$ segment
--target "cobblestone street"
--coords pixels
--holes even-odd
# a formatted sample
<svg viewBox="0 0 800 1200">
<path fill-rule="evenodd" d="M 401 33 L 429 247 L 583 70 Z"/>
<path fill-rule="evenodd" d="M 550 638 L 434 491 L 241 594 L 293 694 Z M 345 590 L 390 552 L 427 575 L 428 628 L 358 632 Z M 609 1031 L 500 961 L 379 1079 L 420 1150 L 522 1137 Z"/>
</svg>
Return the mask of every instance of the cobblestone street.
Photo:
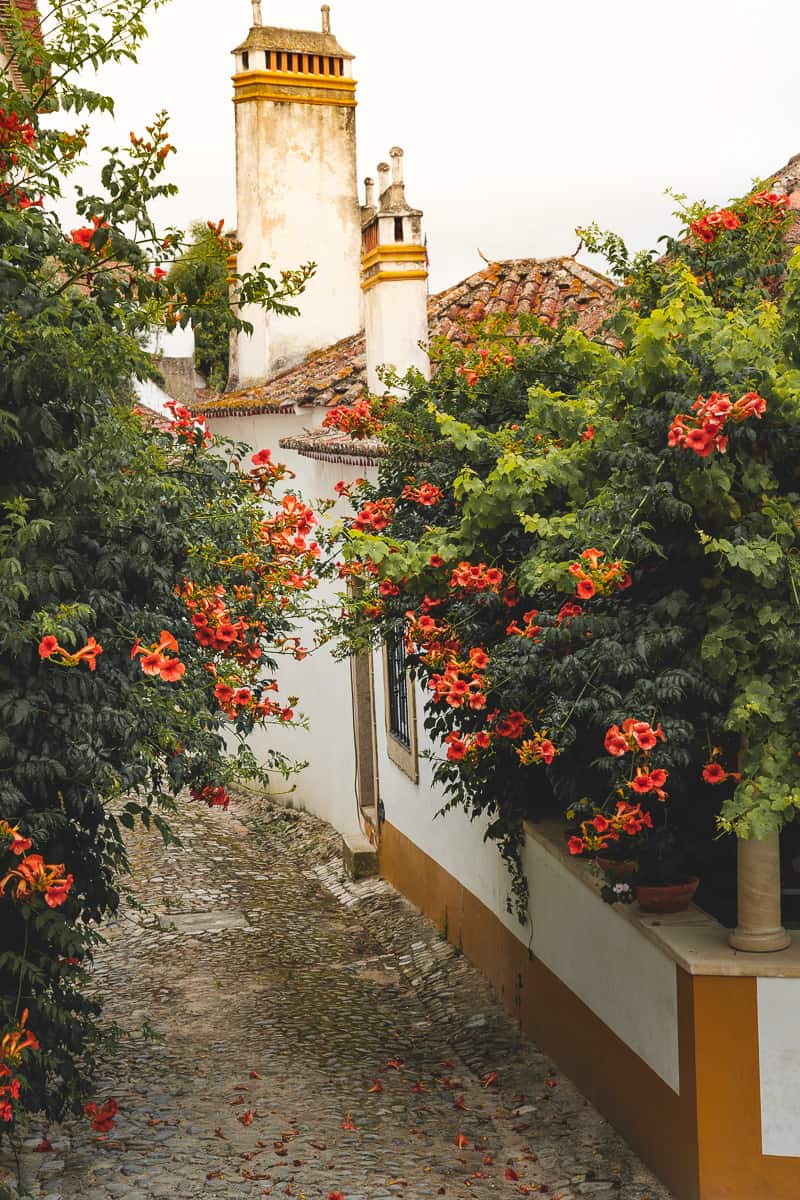
<svg viewBox="0 0 800 1200">
<path fill-rule="evenodd" d="M 21 1154 L 22 1171 L 31 1195 L 56 1200 L 137 1200 L 290 1196 L 321 1200 L 334 1190 L 349 1200 L 542 1194 L 554 1199 L 670 1200 L 617 1134 L 514 1026 L 475 970 L 387 884 L 374 880 L 352 884 L 342 876 L 337 839 L 327 827 L 305 815 L 243 801 L 229 815 L 186 804 L 177 825 L 184 846 L 165 850 L 158 837 L 137 833 L 133 839 L 134 889 L 146 912 L 126 907 L 96 965 L 97 990 L 106 999 L 106 1014 L 129 1033 L 105 1062 L 97 1101 L 113 1095 L 121 1108 L 111 1135 L 93 1135 L 87 1120 L 48 1132 L 55 1152 Z M 141 1035 L 151 1026 L 156 1040 Z"/>
</svg>

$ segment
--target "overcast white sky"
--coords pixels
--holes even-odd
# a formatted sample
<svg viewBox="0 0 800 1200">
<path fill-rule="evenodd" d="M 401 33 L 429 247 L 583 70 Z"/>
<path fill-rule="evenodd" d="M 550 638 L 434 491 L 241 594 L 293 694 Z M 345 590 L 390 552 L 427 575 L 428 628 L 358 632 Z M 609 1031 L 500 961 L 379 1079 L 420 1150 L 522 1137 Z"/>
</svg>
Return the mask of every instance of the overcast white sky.
<svg viewBox="0 0 800 1200">
<path fill-rule="evenodd" d="M 594 220 L 621 233 L 633 248 L 651 244 L 668 225 L 672 202 L 663 194 L 666 186 L 717 203 L 745 190 L 754 176 L 767 176 L 800 150 L 800 109 L 797 86 L 800 15 L 798 0 L 524 0 L 331 0 L 333 30 L 344 47 L 357 56 L 359 176 L 371 173 L 393 144 L 405 147 L 408 200 L 425 211 L 434 291 L 482 267 L 476 247 L 490 258 L 539 257 L 574 251 L 574 226 Z M 116 132 L 101 122 L 102 141 L 141 128 L 159 107 L 170 110 L 172 140 L 181 153 L 170 161 L 181 195 L 159 214 L 168 223 L 185 225 L 193 218 L 235 219 L 231 49 L 243 39 L 251 23 L 251 0 L 173 0 L 150 18 L 151 33 L 136 67 L 114 67 L 103 79 L 117 97 Z M 300 28 L 320 28 L 318 0 L 263 0 L 264 23 Z"/>
</svg>

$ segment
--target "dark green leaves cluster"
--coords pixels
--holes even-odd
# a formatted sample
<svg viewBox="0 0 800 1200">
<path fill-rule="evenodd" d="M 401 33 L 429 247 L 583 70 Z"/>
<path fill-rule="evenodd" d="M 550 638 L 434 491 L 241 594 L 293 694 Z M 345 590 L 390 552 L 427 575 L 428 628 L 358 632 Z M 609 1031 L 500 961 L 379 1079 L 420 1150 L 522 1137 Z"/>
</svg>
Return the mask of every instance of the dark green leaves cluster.
<svg viewBox="0 0 800 1200">
<path fill-rule="evenodd" d="M 214 681 L 178 590 L 187 578 L 200 588 L 221 585 L 229 596 L 269 574 L 273 552 L 259 536 L 268 497 L 257 496 L 241 465 L 244 447 L 220 446 L 206 452 L 202 436 L 177 438 L 162 422 L 134 410 L 134 381 L 159 378 L 142 345 L 148 330 L 181 303 L 176 289 L 154 277 L 154 268 L 181 248 L 179 234 L 160 235 L 148 214 L 149 202 L 174 190 L 163 178 L 170 151 L 163 116 L 125 150 L 109 149 L 98 192 L 79 196 L 78 209 L 87 226 L 77 238 L 62 229 L 49 204 L 80 151 L 84 135 L 58 130 L 64 113 L 111 109 L 111 100 L 74 83 L 76 71 L 135 56 L 149 0 L 53 0 L 45 20 L 45 44 L 29 34 L 11 5 L 13 65 L 0 79 L 0 108 L 31 121 L 37 137 L 0 176 L 0 476 L 0 818 L 18 825 L 47 863 L 62 864 L 76 879 L 65 904 L 53 911 L 42 903 L 0 898 L 0 1034 L 12 1028 L 24 1007 L 43 1048 L 26 1059 L 21 1104 L 58 1118 L 84 1098 L 97 1034 L 96 1006 L 85 998 L 86 972 L 102 919 L 116 911 L 126 860 L 123 831 L 140 821 L 169 838 L 168 818 L 180 793 L 190 786 L 222 785 L 243 774 L 267 783 L 270 769 L 289 769 L 277 754 L 257 763 L 247 744 L 251 715 L 227 723 L 213 695 Z M 133 645 L 157 643 L 164 628 L 176 637 L 186 674 L 173 684 L 144 675 Z M 249 300 L 286 312 L 308 273 L 301 270 L 277 281 L 258 270 L 239 281 Z M 256 598 L 252 618 L 265 648 L 290 634 L 298 605 L 290 595 L 286 607 Z M 92 636 L 104 647 L 93 674 L 84 664 L 67 669 L 40 657 L 37 644 L 45 634 L 76 651 Z M 43 207 L 17 203 L 21 186 L 30 198 L 42 194 Z M 14 864 L 3 852 L 0 872 Z"/>
<path fill-rule="evenodd" d="M 397 501 L 392 528 L 380 538 L 351 535 L 349 553 L 377 561 L 380 574 L 402 588 L 375 625 L 366 624 L 363 604 L 352 607 L 353 637 L 376 636 L 427 596 L 445 601 L 435 612 L 455 628 L 466 652 L 478 644 L 490 652 L 488 708 L 525 711 L 531 730 L 545 731 L 561 752 L 550 768 L 521 768 L 512 747 L 496 738 L 491 751 L 454 763 L 438 757 L 437 776 L 450 802 L 490 816 L 490 831 L 509 858 L 525 817 L 587 800 L 600 805 L 609 802 L 610 761 L 603 749 L 604 730 L 628 717 L 662 723 L 667 738 L 658 762 L 669 770 L 670 811 L 689 855 L 711 854 L 718 823 L 742 837 L 761 836 L 792 819 L 800 806 L 800 746 L 796 716 L 800 702 L 800 594 L 798 590 L 800 409 L 799 334 L 800 254 L 788 264 L 782 239 L 788 224 L 743 200 L 741 225 L 707 248 L 690 234 L 669 243 L 666 260 L 648 254 L 631 261 L 621 240 L 588 231 L 591 248 L 607 250 L 624 284 L 618 312 L 594 341 L 568 323 L 516 345 L 520 329 L 476 331 L 476 350 L 439 349 L 439 368 L 430 384 L 411 376 L 409 400 L 392 411 L 384 436 L 390 451 L 375 488 L 362 488 L 362 499 L 392 496 Z M 729 450 L 706 457 L 666 444 L 671 420 L 714 391 L 737 398 L 756 391 L 768 401 L 766 415 L 729 426 Z M 558 619 L 563 603 L 577 600 L 569 565 L 591 546 L 630 565 L 632 588 L 583 602 L 581 616 Z M 446 580 L 460 560 L 498 565 L 520 592 L 513 606 L 451 594 Z M 425 722 L 438 745 L 447 733 L 482 729 L 485 716 L 429 700 Z M 481 375 L 471 387 L 459 368 L 476 366 L 478 347 L 514 354 L 513 368 Z M 742 783 L 710 788 L 700 775 L 714 747 L 720 747 L 727 771 L 742 771 Z M 433 482 L 446 493 L 440 507 L 423 511 L 401 498 L 408 482 Z M 534 608 L 544 631 L 534 640 L 506 636 L 506 624 Z M 425 683 L 431 672 L 422 659 L 411 657 Z M 444 559 L 444 569 L 429 567 L 431 554 Z M 687 207 L 687 223 L 701 214 Z"/>
</svg>

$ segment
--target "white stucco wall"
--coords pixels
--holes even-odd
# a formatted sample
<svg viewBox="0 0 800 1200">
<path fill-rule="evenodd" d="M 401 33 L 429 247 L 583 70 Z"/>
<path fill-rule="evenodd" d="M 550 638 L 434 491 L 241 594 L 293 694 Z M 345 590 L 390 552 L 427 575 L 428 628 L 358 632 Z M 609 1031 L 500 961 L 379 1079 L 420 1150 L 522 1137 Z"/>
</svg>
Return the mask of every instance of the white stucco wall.
<svg viewBox="0 0 800 1200">
<path fill-rule="evenodd" d="M 252 744 L 256 754 L 273 747 L 297 761 L 308 761 L 309 765 L 286 786 L 278 775 L 275 779 L 275 793 L 287 786 L 293 787 L 291 802 L 320 816 L 343 834 L 359 833 L 359 814 L 356 794 L 352 691 L 348 662 L 336 662 L 324 647 L 299 663 L 288 657 L 280 658 L 278 676 L 282 699 L 294 694 L 301 698 L 296 710 L 308 719 L 309 731 L 270 726 L 254 735 Z M 296 479 L 284 481 L 279 487 L 297 492 L 313 506 L 315 498 L 333 498 L 335 482 L 369 476 L 369 468 L 319 462 L 279 448 L 279 439 L 301 433 L 306 428 L 320 427 L 326 410 L 308 410 L 299 416 L 265 415 L 211 420 L 213 433 L 246 443 L 254 449 L 271 448 L 274 460 L 285 463 L 296 473 Z M 338 582 L 321 586 L 316 595 L 320 601 L 332 598 L 340 586 Z M 297 630 L 305 646 L 313 645 L 313 629 L 308 625 Z M 349 510 L 346 502 L 340 502 L 329 518 L 334 521 Z"/>
<path fill-rule="evenodd" d="M 297 302 L 303 319 L 284 318 L 245 308 L 242 315 L 254 325 L 254 336 L 240 335 L 238 351 L 239 384 L 261 380 L 301 360 L 309 351 L 329 345 L 362 329 L 362 303 L 360 287 L 360 217 L 356 173 L 355 108 L 345 106 L 255 99 L 236 104 L 238 238 L 243 245 L 238 258 L 240 274 L 267 261 L 275 273 L 316 261 L 316 275 Z"/>
<path fill-rule="evenodd" d="M 395 367 L 402 374 L 414 366 L 428 378 L 430 374 L 430 363 L 426 349 L 428 342 L 427 296 L 427 280 L 422 279 L 384 281 L 365 292 L 365 315 L 367 370 L 367 383 L 371 393 L 382 393 L 385 389 L 378 376 L 378 368 L 384 365 Z"/>
<path fill-rule="evenodd" d="M 429 746 L 422 724 L 423 694 L 417 693 L 417 728 L 420 745 L 418 785 L 388 758 L 382 655 L 374 655 L 377 742 L 381 796 L 387 820 L 474 895 L 677 1093 L 680 1085 L 678 1067 L 677 980 L 675 963 L 648 939 L 635 924 L 621 919 L 535 838 L 527 838 L 523 859 L 530 885 L 533 922 L 523 926 L 507 910 L 510 880 L 495 844 L 484 841 L 485 821 L 471 822 L 460 808 L 436 818 L 442 799 L 433 786 L 431 763 L 421 754 Z M 325 650 L 301 663 L 283 659 L 279 673 L 282 695 L 299 694 L 311 731 L 270 729 L 254 737 L 254 749 L 274 747 L 311 763 L 297 778 L 292 801 L 327 820 L 344 835 L 359 832 L 350 672 L 347 663 L 335 663 Z M 287 484 L 311 501 L 318 496 L 332 496 L 336 481 L 371 474 L 364 467 L 316 462 L 277 448 L 279 439 L 320 424 L 325 411 L 311 410 L 299 416 L 260 416 L 212 420 L 213 431 L 247 443 L 255 449 L 268 447 L 298 475 Z"/>
<path fill-rule="evenodd" d="M 761 1099 L 762 1149 L 764 1155 L 800 1158 L 800 1012 L 800 979 L 760 978 L 757 983 L 760 1093 Z"/>
<path fill-rule="evenodd" d="M 180 358 L 193 359 L 195 351 L 195 338 L 193 326 L 189 322 L 184 329 L 178 324 L 172 331 L 162 327 L 157 327 L 152 330 L 146 342 L 146 347 L 149 353 L 163 356 L 167 358 Z"/>
<path fill-rule="evenodd" d="M 150 380 L 144 381 L 134 379 L 134 389 L 139 402 L 167 419 L 171 419 L 171 415 L 166 407 L 171 398 L 166 391 Z"/>
<path fill-rule="evenodd" d="M 494 843 L 484 841 L 485 820 L 471 821 L 460 808 L 435 818 L 443 802 L 432 783 L 431 762 L 421 757 L 418 786 L 387 757 L 384 713 L 377 713 L 381 797 L 387 820 L 473 894 L 677 1093 L 679 1089 L 677 983 L 677 966 L 636 927 L 608 907 L 595 892 L 577 880 L 569 868 L 531 836 L 527 838 L 522 860 L 529 883 L 531 920 L 524 926 L 506 910 L 511 881 Z M 422 726 L 422 694 L 417 692 L 419 751 L 431 748 Z M 382 661 L 376 659 L 376 694 L 380 708 L 384 692 Z"/>
</svg>

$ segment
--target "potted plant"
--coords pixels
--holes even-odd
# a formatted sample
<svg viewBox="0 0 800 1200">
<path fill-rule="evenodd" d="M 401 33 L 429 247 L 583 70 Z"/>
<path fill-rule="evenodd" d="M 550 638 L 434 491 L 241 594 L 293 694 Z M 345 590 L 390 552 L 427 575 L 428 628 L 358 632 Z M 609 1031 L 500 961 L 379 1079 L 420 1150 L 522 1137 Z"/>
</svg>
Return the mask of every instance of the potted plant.
<svg viewBox="0 0 800 1200">
<path fill-rule="evenodd" d="M 660 723 L 654 728 L 647 722 L 628 717 L 621 725 L 612 725 L 605 735 L 605 750 L 619 764 L 615 772 L 617 785 L 604 805 L 597 806 L 585 801 L 568 812 L 567 816 L 572 825 L 567 847 L 572 855 L 591 855 L 606 879 L 601 894 L 608 903 L 630 903 L 637 898 L 642 911 L 664 913 L 681 911 L 688 907 L 699 885 L 699 878 L 691 872 L 687 857 L 669 821 L 668 795 L 665 788 L 669 772 L 654 765 L 649 755 L 665 738 Z"/>
</svg>

